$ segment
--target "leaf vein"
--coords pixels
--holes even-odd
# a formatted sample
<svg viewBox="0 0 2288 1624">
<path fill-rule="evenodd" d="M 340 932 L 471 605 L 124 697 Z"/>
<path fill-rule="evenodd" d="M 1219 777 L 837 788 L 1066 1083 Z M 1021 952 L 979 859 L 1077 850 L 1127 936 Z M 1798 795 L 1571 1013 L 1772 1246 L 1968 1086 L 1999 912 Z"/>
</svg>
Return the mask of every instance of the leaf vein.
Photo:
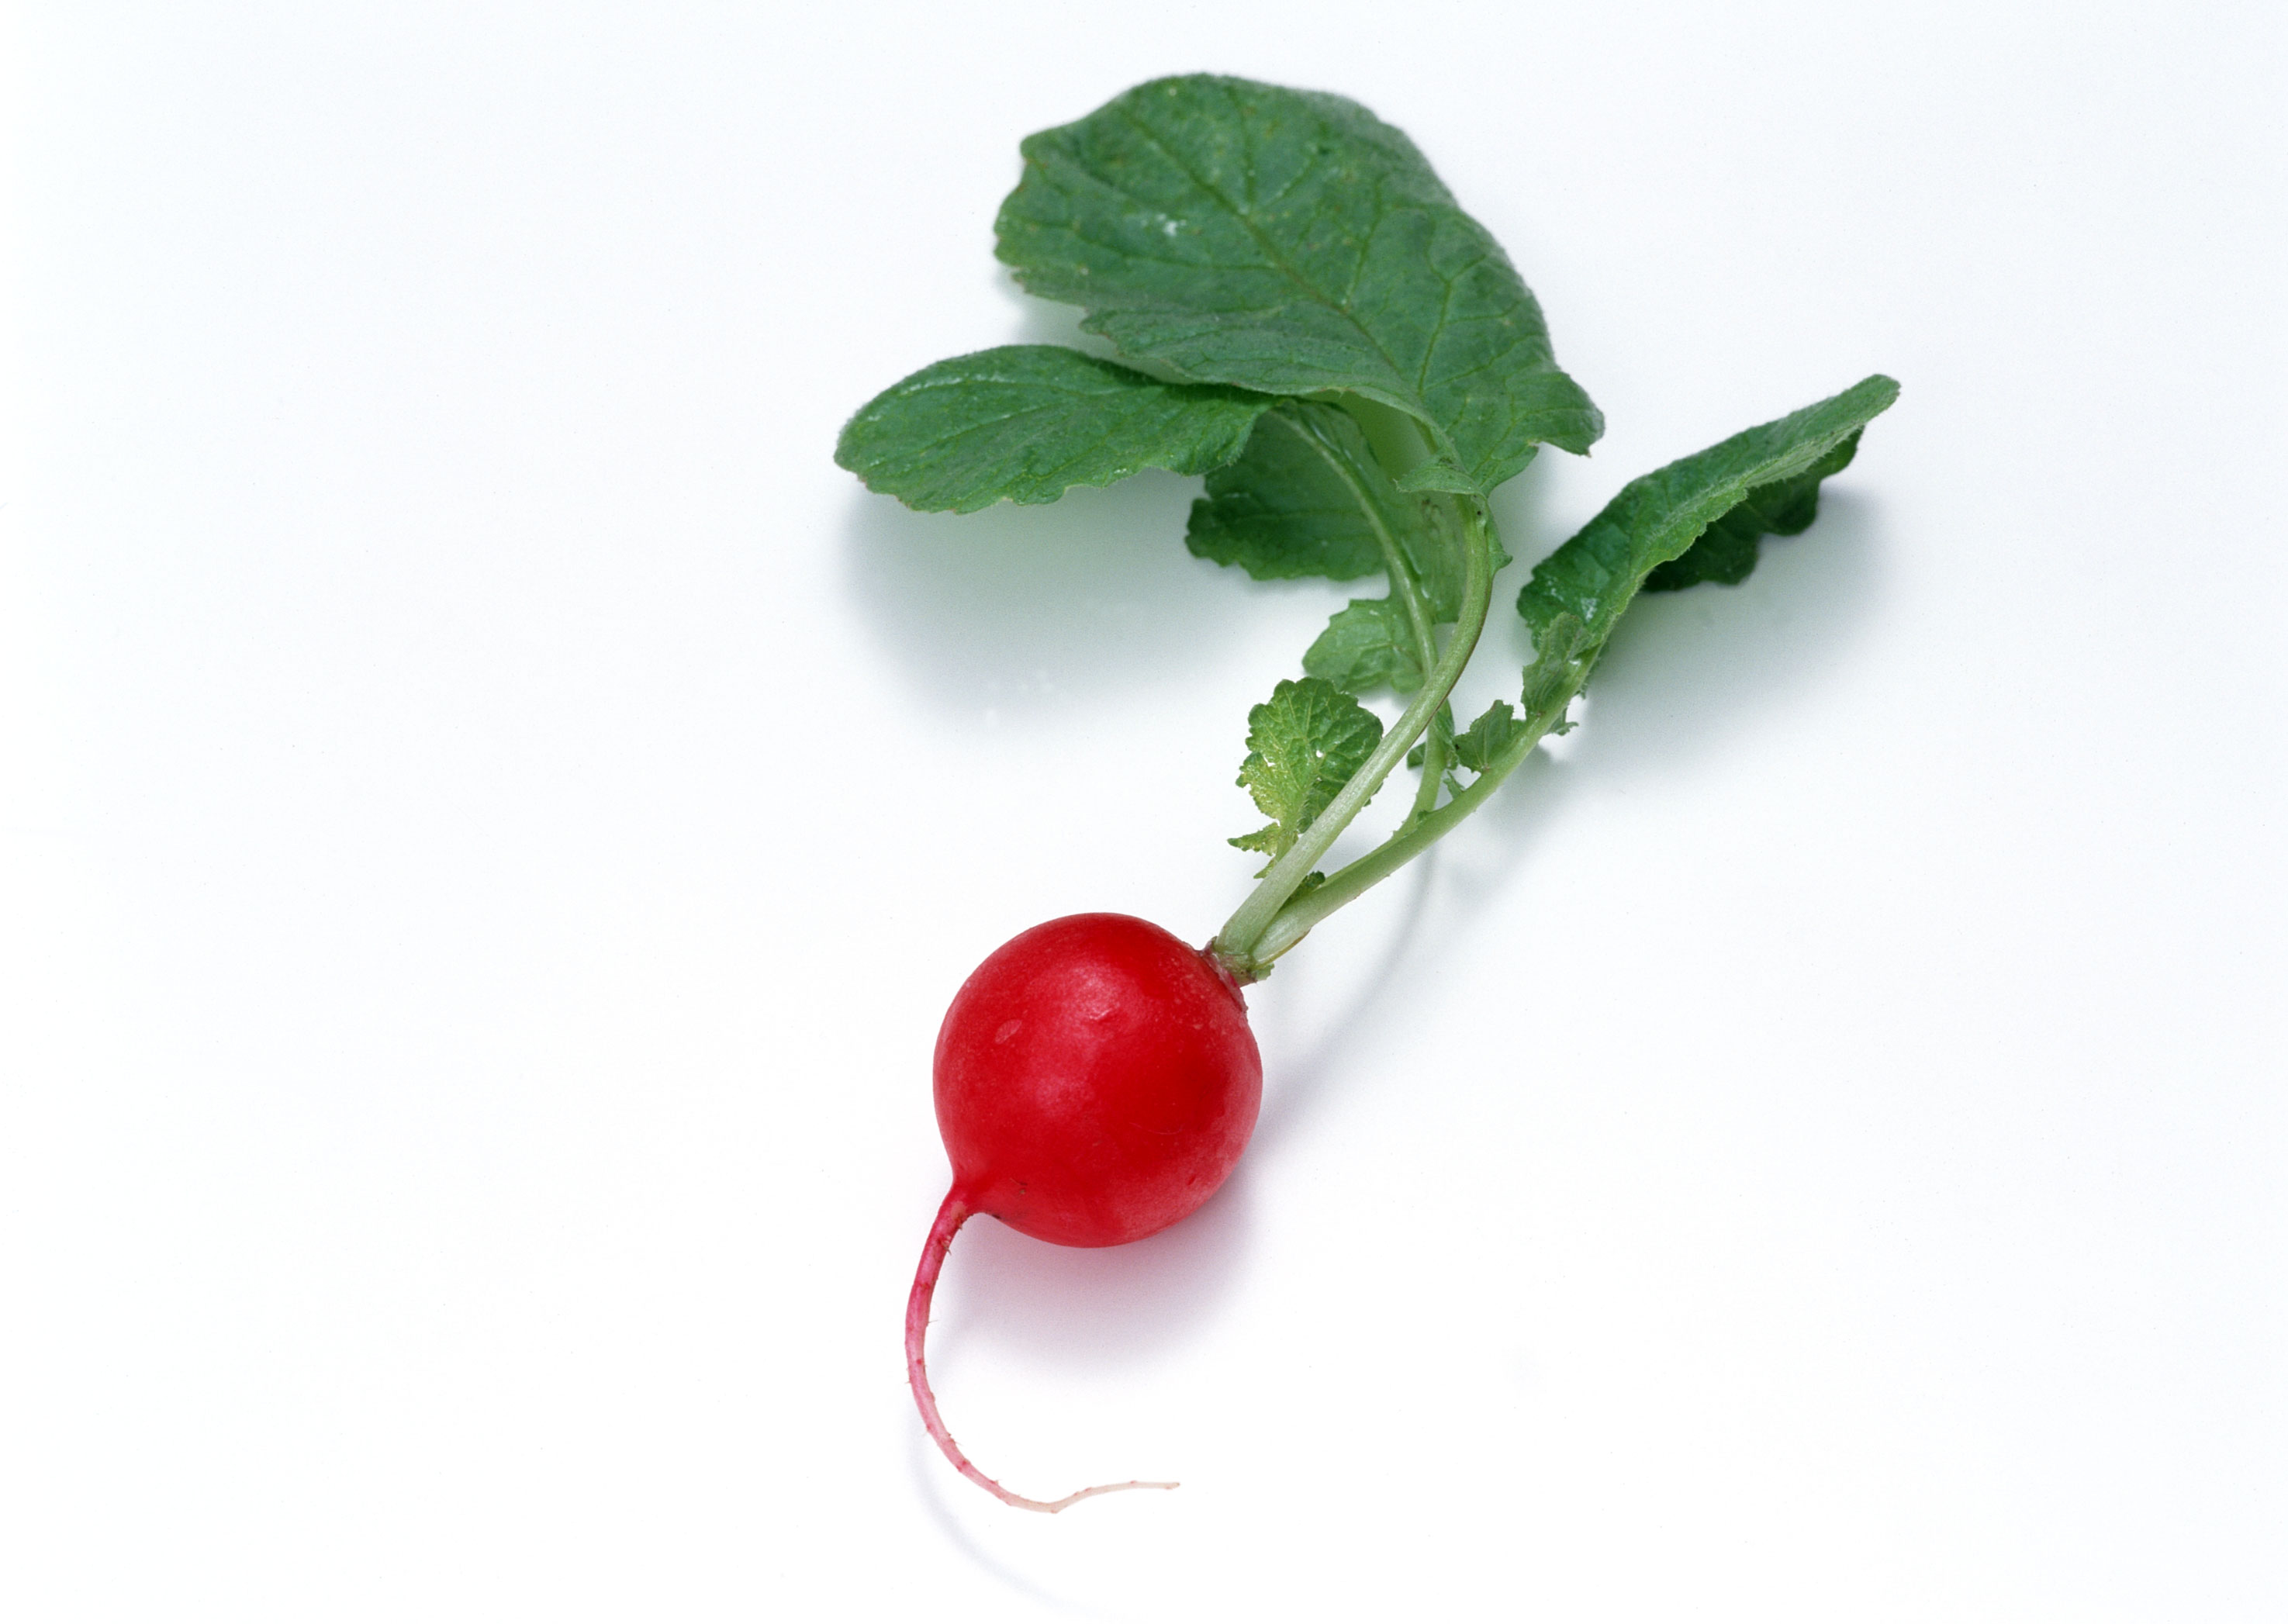
<svg viewBox="0 0 2288 1624">
<path fill-rule="evenodd" d="M 1406 374 L 1376 336 L 1364 327 L 1347 305 L 1335 304 L 1282 253 L 1249 213 L 1219 188 L 1196 173 L 1160 136 L 1126 107 L 1116 101 L 1109 109 L 1161 153 L 1172 167 L 1202 191 L 1227 209 L 1253 239 L 1267 262 L 1318 303 L 1338 313 L 1384 362 L 1394 377 L 1403 378 Z"/>
</svg>

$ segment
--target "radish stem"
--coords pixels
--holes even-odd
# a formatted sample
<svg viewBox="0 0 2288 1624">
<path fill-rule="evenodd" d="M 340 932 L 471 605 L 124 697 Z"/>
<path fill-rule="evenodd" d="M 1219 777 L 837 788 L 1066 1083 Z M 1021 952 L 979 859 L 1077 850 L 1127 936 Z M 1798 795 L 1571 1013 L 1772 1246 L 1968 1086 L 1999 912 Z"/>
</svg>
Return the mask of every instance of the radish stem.
<svg viewBox="0 0 2288 1624">
<path fill-rule="evenodd" d="M 1259 978 L 1267 963 L 1255 951 L 1259 940 L 1315 865 L 1431 724 L 1466 664 L 1483 628 L 1490 597 L 1494 539 L 1491 517 L 1482 499 L 1464 502 L 1466 575 L 1461 608 L 1445 651 L 1395 724 L 1386 731 L 1367 759 L 1291 848 L 1273 863 L 1217 936 L 1209 949 L 1244 984 Z"/>
<path fill-rule="evenodd" d="M 1280 415 L 1270 419 L 1288 426 L 1313 448 L 1349 493 L 1375 536 L 1385 562 L 1393 598 L 1402 604 L 1415 637 L 1417 660 L 1426 677 L 1436 669 L 1440 653 L 1433 619 L 1414 572 L 1405 558 L 1379 505 L 1369 492 L 1365 476 L 1342 448 L 1304 420 Z M 1409 821 L 1416 820 L 1435 806 L 1445 764 L 1443 741 L 1434 727 L 1423 738 L 1425 758 L 1419 788 Z"/>
</svg>

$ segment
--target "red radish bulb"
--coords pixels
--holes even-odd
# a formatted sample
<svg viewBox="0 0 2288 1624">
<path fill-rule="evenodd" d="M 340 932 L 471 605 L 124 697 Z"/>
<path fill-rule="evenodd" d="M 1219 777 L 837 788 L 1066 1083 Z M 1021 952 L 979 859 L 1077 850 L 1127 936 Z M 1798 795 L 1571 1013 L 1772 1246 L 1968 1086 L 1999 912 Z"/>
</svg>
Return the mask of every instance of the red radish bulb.
<svg viewBox="0 0 2288 1624">
<path fill-rule="evenodd" d="M 909 1302 L 905 1340 L 910 1379 L 926 1426 L 957 1470 L 1010 1505 L 1049 1513 L 1113 1489 L 1177 1486 L 1136 1481 L 1092 1486 L 1051 1502 L 1011 1493 L 968 1462 L 941 1422 L 925 1370 L 924 1341 L 933 1289 L 953 1236 L 968 1218 L 982 1212 L 1036 1238 L 1070 1246 L 1110 1247 L 1149 1236 L 1195 1211 L 1223 1183 L 1248 1143 L 1260 1105 L 1260 1063 L 1238 983 L 1213 959 L 1150 923 L 1118 914 L 1085 914 L 1054 920 L 1024 931 L 987 957 L 954 997 L 936 1042 L 933 1072 L 936 1112 L 954 1175 L 926 1245 Z"/>
</svg>

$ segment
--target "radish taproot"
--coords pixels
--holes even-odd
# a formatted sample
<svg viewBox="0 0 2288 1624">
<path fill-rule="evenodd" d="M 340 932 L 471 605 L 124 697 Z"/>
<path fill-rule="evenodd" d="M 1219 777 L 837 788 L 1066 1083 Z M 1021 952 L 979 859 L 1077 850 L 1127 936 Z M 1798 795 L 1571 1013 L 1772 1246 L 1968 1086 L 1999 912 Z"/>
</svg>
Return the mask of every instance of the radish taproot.
<svg viewBox="0 0 2288 1624">
<path fill-rule="evenodd" d="M 1250 717 L 1239 780 L 1269 822 L 1227 843 L 1265 858 L 1253 889 L 1204 950 L 1125 915 L 1080 915 L 1027 931 L 987 959 L 955 999 L 936 1047 L 936 1107 L 954 1171 L 908 1300 L 908 1375 L 928 1431 L 960 1471 L 1013 1506 L 1053 1512 L 1120 1483 L 1043 1502 L 1009 1493 L 968 1462 L 940 1420 L 922 1359 L 929 1306 L 953 1233 L 981 1212 L 1061 1245 L 1112 1246 L 1154 1232 L 1196 1208 L 1228 1175 L 1254 1121 L 1261 1075 L 1240 994 L 1327 916 L 1426 851 L 1484 802 L 1568 717 L 1636 596 L 1745 579 L 1767 535 L 1796 535 L 1814 522 L 1822 482 L 1850 463 L 1864 428 L 1899 392 L 1882 375 L 1638 478 L 1536 567 L 1515 600 L 1533 642 L 1517 705 L 1498 699 L 1465 729 L 1448 702 L 1483 632 L 1503 551 L 1488 498 L 1546 444 L 1583 455 L 1603 430 L 1601 411 L 1556 363 L 1540 308 L 1498 243 L 1458 206 L 1406 137 L 1344 98 L 1204 75 L 1141 84 L 1087 117 L 1024 141 L 1024 175 L 997 218 L 997 252 L 1030 292 L 1085 308 L 1082 329 L 1108 340 L 1123 361 L 1049 345 L 1010 345 L 935 363 L 882 392 L 844 426 L 835 457 L 874 490 L 932 512 L 1046 502 L 1151 469 L 1207 476 L 1186 531 L 1193 554 L 1264 580 L 1386 578 L 1387 596 L 1351 600 Z M 1330 874 L 1317 865 L 1401 764 L 1421 770 L 1405 811 L 1381 842 Z M 1360 702 L 1387 694 L 1391 724 Z"/>
<path fill-rule="evenodd" d="M 958 1470 L 1012 1506 L 1050 1512 L 1112 1489 L 1176 1486 L 1143 1481 L 1099 1485 L 1047 1502 L 1013 1493 L 970 1463 L 941 1422 L 926 1375 L 923 1347 L 934 1285 L 954 1235 L 972 1216 L 989 1215 L 1036 1239 L 1081 1248 L 1119 1245 L 1151 1235 L 1193 1212 L 1223 1184 L 1251 1135 L 1260 1098 L 1261 1066 L 1237 981 L 1212 958 L 1148 921 L 1096 913 L 1055 920 L 1024 931 L 989 956 L 959 990 L 941 1027 L 933 1070 L 936 1112 L 954 1173 L 911 1287 L 905 1334 L 909 1376 L 927 1430 Z"/>
</svg>

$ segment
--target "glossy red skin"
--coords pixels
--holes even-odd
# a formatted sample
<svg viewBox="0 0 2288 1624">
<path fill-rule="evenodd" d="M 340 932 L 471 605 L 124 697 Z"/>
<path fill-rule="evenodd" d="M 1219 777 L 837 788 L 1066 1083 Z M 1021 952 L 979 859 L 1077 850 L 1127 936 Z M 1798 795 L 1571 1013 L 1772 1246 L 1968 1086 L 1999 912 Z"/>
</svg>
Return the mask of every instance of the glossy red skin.
<svg viewBox="0 0 2288 1624">
<path fill-rule="evenodd" d="M 989 1213 L 1029 1236 L 1069 1246 L 1111 1246 L 1146 1237 L 1196 1210 L 1222 1183 L 1246 1146 L 1260 1105 L 1260 1062 L 1238 986 L 1204 954 L 1150 923 L 1125 915 L 1092 913 L 1060 918 L 1026 931 L 987 957 L 959 991 L 948 1011 L 934 1050 L 934 1093 L 940 1129 L 954 1167 L 954 1193 L 970 1211 Z"/>
</svg>

